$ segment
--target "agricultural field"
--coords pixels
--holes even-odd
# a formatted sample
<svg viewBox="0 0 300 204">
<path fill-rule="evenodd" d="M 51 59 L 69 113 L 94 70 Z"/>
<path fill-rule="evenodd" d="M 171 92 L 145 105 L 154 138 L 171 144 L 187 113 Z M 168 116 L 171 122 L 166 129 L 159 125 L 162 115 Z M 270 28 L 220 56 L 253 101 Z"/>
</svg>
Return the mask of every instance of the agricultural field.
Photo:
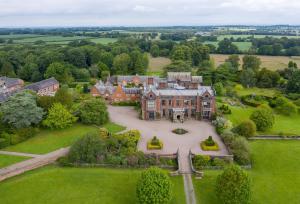
<svg viewBox="0 0 300 204">
<path fill-rule="evenodd" d="M 275 70 L 287 68 L 288 63 L 289 61 L 293 61 L 300 65 L 300 56 L 294 56 L 290 57 L 286 56 L 263 56 L 257 55 L 257 57 L 261 59 L 262 64 L 261 67 L 264 67 L 271 70 Z M 211 58 L 215 61 L 216 66 L 217 66 L 225 62 L 229 55 L 217 54 L 210 54 Z M 243 55 L 240 55 L 241 65 L 242 63 L 242 59 Z"/>
<path fill-rule="evenodd" d="M 250 43 L 252 42 L 233 42 L 233 44 L 234 44 L 240 49 L 238 50 L 244 51 L 248 51 L 252 44 Z M 207 42 L 204 42 L 204 44 L 211 44 L 215 46 L 216 47 L 218 47 L 218 43 L 220 42 L 209 41 L 205 41 Z"/>
<path fill-rule="evenodd" d="M 63 45 L 67 44 L 72 41 L 77 40 L 88 39 L 95 43 L 106 44 L 115 42 L 118 40 L 115 38 L 99 38 L 84 36 L 78 36 L 66 37 L 57 35 L 43 35 L 25 34 L 16 34 L 12 35 L 0 35 L 0 39 L 13 39 L 13 42 L 17 44 L 29 44 L 34 43 L 37 41 L 43 41 L 47 43 L 48 44 L 58 44 Z"/>
<path fill-rule="evenodd" d="M 151 72 L 161 72 L 163 68 L 164 67 L 170 64 L 171 62 L 172 61 L 168 58 L 164 57 L 159 57 L 153 58 L 150 54 L 148 55 L 149 59 L 149 66 L 148 71 Z"/>
<path fill-rule="evenodd" d="M 218 41 L 220 41 L 226 38 L 229 38 L 233 37 L 234 39 L 239 38 L 245 38 L 250 37 L 254 36 L 252 37 L 257 38 L 271 37 L 278 38 L 284 37 L 291 38 L 300 38 L 300 36 L 291 36 L 275 35 L 219 35 L 218 37 Z"/>
<path fill-rule="evenodd" d="M 17 163 L 25 160 L 29 158 L 21 156 L 6 155 L 2 155 L 1 153 L 0 158 L 0 168 L 1 168 Z"/>
<path fill-rule="evenodd" d="M 48 153 L 57 149 L 69 146 L 73 143 L 79 138 L 85 135 L 90 132 L 95 132 L 98 128 L 95 126 L 89 126 L 78 123 L 69 128 L 61 130 L 50 130 L 46 129 L 42 130 L 35 136 L 21 143 L 6 148 L 3 150 L 10 151 L 21 152 L 37 154 L 43 154 Z M 113 123 L 109 123 L 104 125 L 110 132 L 115 133 L 121 131 L 126 128 Z"/>
<path fill-rule="evenodd" d="M 137 181 L 141 173 L 141 170 L 133 169 L 121 169 L 99 168 L 62 168 L 55 166 L 47 166 L 21 175 L 0 183 L 0 192 L 1 202 L 8 204 L 22 203 L 25 204 L 31 204 L 34 199 L 34 203 L 45 203 L 50 204 L 63 203 L 67 204 L 86 203 L 117 204 L 127 204 L 137 203 L 136 194 L 136 187 Z M 173 198 L 170 204 L 185 204 L 185 199 L 182 176 L 172 177 L 171 179 L 173 183 Z"/>
<path fill-rule="evenodd" d="M 300 159 L 298 155 L 300 154 L 300 141 L 252 141 L 250 144 L 251 152 L 253 160 L 252 169 L 247 171 L 251 179 L 252 191 L 252 204 L 259 204 L 264 203 L 273 204 L 285 203 L 288 201 L 289 204 L 298 204 L 300 199 Z M 222 172 L 219 170 L 210 170 L 204 172 L 204 178 L 200 180 L 194 179 L 194 185 L 197 199 L 199 204 L 203 203 L 216 204 L 220 203 L 215 194 L 215 184 L 217 176 Z"/>
</svg>

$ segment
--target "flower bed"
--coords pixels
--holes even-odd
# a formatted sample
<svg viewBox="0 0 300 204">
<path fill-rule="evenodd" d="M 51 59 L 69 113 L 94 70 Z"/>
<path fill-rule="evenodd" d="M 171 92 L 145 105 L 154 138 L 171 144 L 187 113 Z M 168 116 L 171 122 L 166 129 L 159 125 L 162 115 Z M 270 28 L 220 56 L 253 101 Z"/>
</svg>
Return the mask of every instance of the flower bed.
<svg viewBox="0 0 300 204">
<path fill-rule="evenodd" d="M 155 135 L 147 144 L 147 149 L 150 150 L 159 150 L 163 148 L 163 144 Z"/>
<path fill-rule="evenodd" d="M 177 128 L 171 131 L 176 134 L 181 135 L 188 133 L 188 131 L 184 129 L 180 128 Z"/>
<path fill-rule="evenodd" d="M 212 136 L 209 136 L 207 140 L 206 138 L 206 140 L 201 142 L 200 147 L 201 145 L 202 150 L 207 151 L 217 151 L 219 150 L 219 146 L 218 145 L 212 138 Z"/>
</svg>

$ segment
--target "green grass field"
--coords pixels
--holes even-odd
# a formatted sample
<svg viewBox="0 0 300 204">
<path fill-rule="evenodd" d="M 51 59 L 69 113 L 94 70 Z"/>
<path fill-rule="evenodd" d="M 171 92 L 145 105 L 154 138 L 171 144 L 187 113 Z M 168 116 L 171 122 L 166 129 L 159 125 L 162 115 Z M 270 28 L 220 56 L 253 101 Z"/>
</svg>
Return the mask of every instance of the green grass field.
<svg viewBox="0 0 300 204">
<path fill-rule="evenodd" d="M 252 45 L 251 42 L 233 42 L 233 44 L 234 44 L 240 49 L 238 50 L 245 51 L 249 50 L 249 49 L 251 46 Z M 207 41 L 203 43 L 206 44 L 211 44 L 215 46 L 216 47 L 218 47 L 218 43 L 220 42 L 211 41 Z"/>
<path fill-rule="evenodd" d="M 29 158 L 21 156 L 5 155 L 0 155 L 0 168 L 1 168 L 17 163 L 23 161 L 27 159 L 29 159 Z"/>
<path fill-rule="evenodd" d="M 75 142 L 79 138 L 90 132 L 96 132 L 98 128 L 94 126 L 90 126 L 79 124 L 74 124 L 73 127 L 61 130 L 49 130 L 45 129 L 40 131 L 37 135 L 23 142 L 16 145 L 5 148 L 4 150 L 11 151 L 31 153 L 39 154 L 43 154 L 65 147 L 69 146 Z M 110 132 L 115 133 L 123 130 L 126 128 L 109 122 L 108 124 L 104 125 Z"/>
<path fill-rule="evenodd" d="M 245 88 L 238 90 L 236 90 L 239 97 L 240 96 L 248 95 L 252 94 L 264 96 L 273 97 L 278 93 L 280 92 L 275 89 L 271 89 L 263 88 L 252 87 L 254 88 Z"/>
<path fill-rule="evenodd" d="M 10 204 L 22 203 L 23 204 L 39 203 L 52 204 L 62 203 L 67 204 L 97 203 L 106 204 L 130 204 L 137 203 L 136 194 L 136 183 L 142 170 L 126 169 L 90 168 L 62 168 L 54 166 L 48 166 L 43 168 L 29 172 L 0 183 L 0 191 L 1 203 Z M 174 196 L 170 204 L 181 204 L 185 203 L 185 199 L 183 187 L 183 180 L 181 176 L 177 177 L 172 177 L 171 179 L 174 185 L 173 190 Z"/>
<path fill-rule="evenodd" d="M 13 39 L 15 44 L 30 44 L 41 40 L 47 43 L 48 44 L 57 44 L 64 45 L 69 43 L 70 42 L 75 40 L 88 39 L 95 43 L 106 44 L 115 42 L 118 40 L 115 38 L 98 38 L 86 36 L 75 36 L 67 37 L 56 35 L 45 35 L 25 34 L 14 34 L 12 35 L 0 35 L 0 39 Z"/>
<path fill-rule="evenodd" d="M 251 42 L 233 42 L 233 44 L 234 44 L 240 49 L 238 50 L 245 51 L 249 50 L 249 49 L 251 46 L 252 45 Z M 222 41 L 218 39 L 218 41 L 217 42 L 213 41 L 207 41 L 203 43 L 206 44 L 211 44 L 215 46 L 215 47 L 219 47 L 218 46 L 219 41 Z"/>
<path fill-rule="evenodd" d="M 270 129 L 264 132 L 258 132 L 258 135 L 278 135 L 282 134 L 285 135 L 300 135 L 300 130 L 299 126 L 300 120 L 300 114 L 293 115 L 291 116 L 287 116 L 275 114 L 275 122 L 274 126 Z M 238 106 L 229 106 L 232 112 L 233 113 L 225 116 L 235 125 L 239 124 L 242 121 L 249 119 L 250 116 L 255 109 L 254 107 L 250 107 L 248 106 L 244 107 Z"/>
<path fill-rule="evenodd" d="M 252 182 L 252 204 L 283 204 L 287 203 L 292 204 L 298 204 L 300 199 L 300 153 L 300 141 L 254 141 L 250 143 L 253 160 L 253 168 L 248 171 Z M 194 180 L 194 185 L 198 202 L 200 204 L 218 204 L 220 203 L 215 194 L 215 185 L 216 177 L 222 172 L 218 170 L 216 171 L 205 171 L 204 178 L 201 180 Z"/>
</svg>

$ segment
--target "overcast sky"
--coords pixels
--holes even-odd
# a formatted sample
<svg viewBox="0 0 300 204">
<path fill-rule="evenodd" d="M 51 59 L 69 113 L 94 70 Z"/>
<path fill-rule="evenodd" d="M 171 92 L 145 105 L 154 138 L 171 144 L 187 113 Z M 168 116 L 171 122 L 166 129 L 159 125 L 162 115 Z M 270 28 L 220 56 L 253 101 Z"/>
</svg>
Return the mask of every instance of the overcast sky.
<svg viewBox="0 0 300 204">
<path fill-rule="evenodd" d="M 300 25 L 300 0 L 0 0 L 0 27 L 39 26 L 154 26 L 177 25 L 212 25 L 235 24 L 291 24 Z"/>
</svg>

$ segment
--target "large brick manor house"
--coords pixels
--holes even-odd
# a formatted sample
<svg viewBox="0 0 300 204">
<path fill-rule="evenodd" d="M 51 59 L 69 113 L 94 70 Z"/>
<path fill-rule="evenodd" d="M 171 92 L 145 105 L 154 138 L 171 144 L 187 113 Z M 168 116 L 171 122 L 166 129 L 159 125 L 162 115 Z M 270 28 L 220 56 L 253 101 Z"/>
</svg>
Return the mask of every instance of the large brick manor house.
<svg viewBox="0 0 300 204">
<path fill-rule="evenodd" d="M 126 101 L 139 101 L 141 105 L 141 118 L 147 120 L 156 120 L 161 118 L 165 118 L 182 122 L 187 119 L 193 118 L 200 119 L 210 119 L 216 110 L 214 90 L 209 86 L 202 86 L 202 76 L 192 76 L 190 72 L 169 72 L 166 79 L 155 76 L 140 76 L 136 75 L 130 76 L 117 76 L 109 77 L 106 83 L 99 81 L 91 90 L 91 94 L 94 96 L 100 96 L 102 97 L 111 103 Z"/>
</svg>

